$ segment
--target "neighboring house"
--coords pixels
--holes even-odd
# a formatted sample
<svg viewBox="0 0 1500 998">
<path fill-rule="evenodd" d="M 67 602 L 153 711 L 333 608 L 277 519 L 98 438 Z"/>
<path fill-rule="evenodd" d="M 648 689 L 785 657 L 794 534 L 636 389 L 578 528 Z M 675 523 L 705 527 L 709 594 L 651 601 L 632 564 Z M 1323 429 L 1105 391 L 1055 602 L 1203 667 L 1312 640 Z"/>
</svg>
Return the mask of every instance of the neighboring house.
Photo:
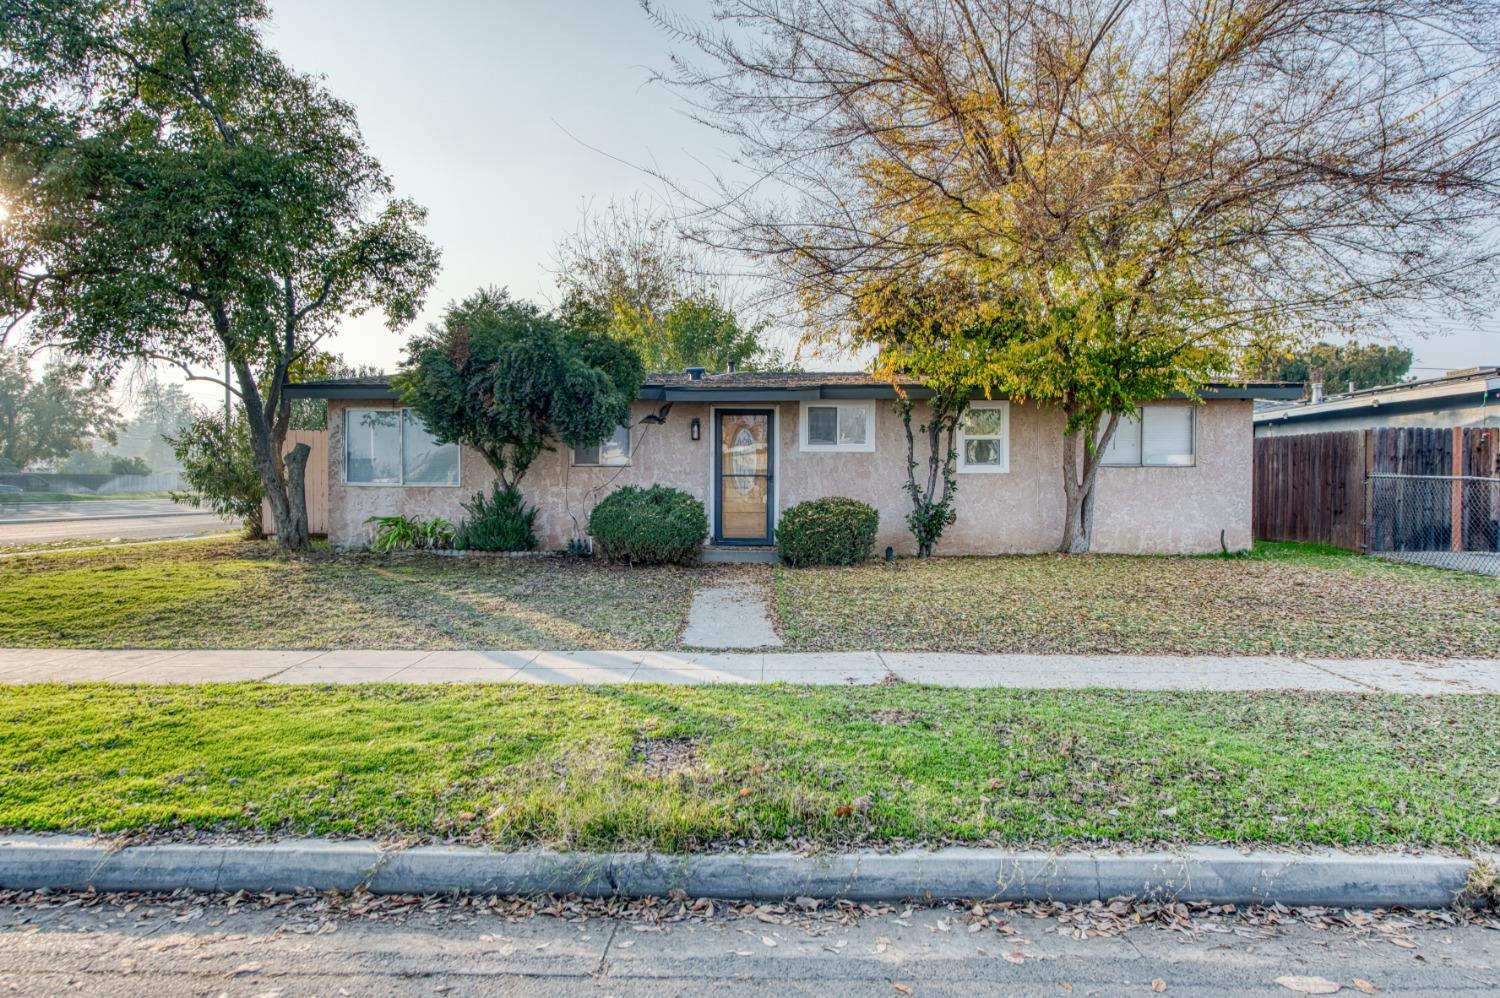
<svg viewBox="0 0 1500 998">
<path fill-rule="evenodd" d="M 521 488 L 536 510 L 541 545 L 557 549 L 586 532 L 589 509 L 613 487 L 664 483 L 704 500 L 716 549 L 771 546 L 778 512 L 804 500 L 839 494 L 871 503 L 881 515 L 878 545 L 913 554 L 916 547 L 907 528 L 906 441 L 892 386 L 865 374 L 748 372 L 712 374 L 694 370 L 648 376 L 628 424 L 598 446 L 544 453 L 527 471 Z M 1144 407 L 1143 419 L 1122 425 L 1100 474 L 1093 547 L 1100 552 L 1171 553 L 1244 549 L 1251 544 L 1252 398 L 1297 398 L 1301 386 L 1224 384 L 1206 389 L 1202 405 L 1178 399 Z M 381 377 L 304 383 L 288 388 L 290 398 L 324 398 L 329 403 L 328 536 L 337 545 L 354 546 L 368 541 L 367 516 L 383 514 L 462 519 L 461 503 L 490 484 L 494 475 L 479 453 L 456 445 L 437 445 Z M 946 555 L 1040 552 L 1054 549 L 1063 531 L 1062 413 L 1030 404 L 978 400 L 973 405 L 959 439 L 957 522 L 944 533 L 937 550 Z M 917 457 L 926 466 L 925 442 L 919 435 Z M 911 397 L 922 399 L 925 390 L 911 385 Z M 925 417 L 919 402 L 913 426 Z"/>
<path fill-rule="evenodd" d="M 1500 427 L 1500 367 L 1490 366 L 1449 372 L 1441 376 L 1328 396 L 1315 388 L 1314 401 L 1258 405 L 1254 419 L 1256 437 L 1266 437 L 1339 431 L 1407 427 L 1443 428 L 1462 427 L 1477 428 Z"/>
</svg>

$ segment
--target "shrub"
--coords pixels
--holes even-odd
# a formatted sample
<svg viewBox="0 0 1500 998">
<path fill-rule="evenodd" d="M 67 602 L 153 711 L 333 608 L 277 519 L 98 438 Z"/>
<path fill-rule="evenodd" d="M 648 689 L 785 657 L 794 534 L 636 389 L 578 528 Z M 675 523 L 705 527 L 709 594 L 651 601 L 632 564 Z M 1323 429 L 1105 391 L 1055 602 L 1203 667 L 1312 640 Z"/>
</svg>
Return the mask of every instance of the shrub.
<svg viewBox="0 0 1500 998">
<path fill-rule="evenodd" d="M 199 411 L 179 434 L 163 438 L 172 447 L 191 492 L 171 494 L 171 500 L 197 507 L 204 506 L 223 517 L 233 517 L 244 522 L 247 535 L 253 538 L 262 536 L 262 502 L 264 491 L 251 446 L 247 421 L 241 413 L 227 430 L 220 415 L 211 411 Z"/>
<path fill-rule="evenodd" d="M 538 545 L 533 526 L 538 510 L 526 506 L 519 489 L 503 487 L 497 480 L 488 496 L 478 492 L 463 507 L 469 515 L 457 528 L 454 544 L 460 549 L 488 551 L 531 551 Z"/>
<path fill-rule="evenodd" d="M 372 550 L 383 553 L 396 550 L 417 548 L 431 550 L 452 548 L 457 533 L 452 522 L 441 517 L 426 521 L 400 516 L 371 516 L 364 522 L 377 525 L 370 546 Z"/>
<path fill-rule="evenodd" d="M 151 474 L 151 468 L 143 458 L 137 456 L 126 458 L 115 457 L 110 463 L 109 474 L 117 476 L 146 476 Z"/>
<path fill-rule="evenodd" d="M 831 565 L 851 565 L 867 559 L 872 556 L 879 520 L 879 514 L 873 507 L 850 498 L 834 496 L 803 502 L 786 510 L 781 516 L 776 529 L 776 542 L 781 559 L 792 566 Z"/>
<path fill-rule="evenodd" d="M 589 529 L 600 553 L 606 558 L 638 564 L 687 564 L 698 560 L 708 527 L 703 503 L 685 492 L 659 485 L 646 489 L 630 486 L 619 488 L 596 505 L 589 518 Z"/>
</svg>

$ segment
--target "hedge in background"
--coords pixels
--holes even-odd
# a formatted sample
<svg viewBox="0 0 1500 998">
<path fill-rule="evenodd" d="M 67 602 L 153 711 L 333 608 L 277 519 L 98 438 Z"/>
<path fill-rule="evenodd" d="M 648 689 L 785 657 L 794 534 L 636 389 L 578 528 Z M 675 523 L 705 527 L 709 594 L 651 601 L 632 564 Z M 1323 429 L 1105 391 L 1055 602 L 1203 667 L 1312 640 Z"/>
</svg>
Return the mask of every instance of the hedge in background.
<svg viewBox="0 0 1500 998">
<path fill-rule="evenodd" d="M 879 520 L 878 512 L 869 505 L 850 498 L 834 496 L 799 503 L 782 513 L 776 531 L 776 543 L 782 560 L 792 566 L 831 565 L 852 565 L 872 556 Z"/>
<path fill-rule="evenodd" d="M 616 490 L 595 506 L 589 518 L 589 529 L 599 553 L 608 558 L 635 564 L 689 564 L 699 558 L 708 527 L 703 503 L 687 493 L 660 485 L 644 489 L 630 485 Z"/>
</svg>

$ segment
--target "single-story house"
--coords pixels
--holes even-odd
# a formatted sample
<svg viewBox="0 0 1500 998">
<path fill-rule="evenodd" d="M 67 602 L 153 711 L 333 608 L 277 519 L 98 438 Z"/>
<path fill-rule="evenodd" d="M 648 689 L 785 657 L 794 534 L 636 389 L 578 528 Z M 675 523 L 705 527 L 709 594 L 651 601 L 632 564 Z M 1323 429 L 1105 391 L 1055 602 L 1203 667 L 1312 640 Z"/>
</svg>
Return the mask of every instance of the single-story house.
<svg viewBox="0 0 1500 998">
<path fill-rule="evenodd" d="M 599 445 L 544 453 L 526 473 L 521 490 L 536 509 L 539 541 L 553 550 L 586 533 L 589 509 L 616 486 L 666 484 L 700 497 L 709 513 L 711 550 L 770 547 L 780 511 L 805 500 L 840 494 L 870 503 L 881 515 L 878 545 L 914 554 L 915 544 L 907 528 L 906 443 L 891 384 L 862 373 L 708 372 L 692 370 L 647 376 L 628 423 Z M 1206 390 L 1201 404 L 1179 399 L 1153 404 L 1119 430 L 1101 470 L 1093 546 L 1100 552 L 1183 553 L 1247 548 L 1251 544 L 1252 399 L 1297 397 L 1300 385 L 1218 384 Z M 289 388 L 290 397 L 328 400 L 328 537 L 339 546 L 359 546 L 370 539 L 366 518 L 376 514 L 463 519 L 462 501 L 490 486 L 494 474 L 480 454 L 463 446 L 436 444 L 413 413 L 402 408 L 386 377 L 305 382 Z M 937 547 L 947 555 L 1043 552 L 1054 549 L 1061 535 L 1064 507 L 1061 464 L 1063 416 L 1054 409 L 1003 400 L 977 400 L 959 436 L 957 518 Z M 926 394 L 918 385 L 905 389 L 918 401 Z M 918 437 L 918 458 L 925 463 L 925 445 Z"/>
<path fill-rule="evenodd" d="M 1257 405 L 1254 421 L 1256 437 L 1268 437 L 1357 430 L 1408 427 L 1443 428 L 1500 428 L 1500 366 L 1477 366 L 1469 369 L 1450 371 L 1436 377 L 1417 379 L 1391 385 L 1327 395 L 1315 384 L 1310 400 L 1291 402 L 1262 402 Z"/>
</svg>

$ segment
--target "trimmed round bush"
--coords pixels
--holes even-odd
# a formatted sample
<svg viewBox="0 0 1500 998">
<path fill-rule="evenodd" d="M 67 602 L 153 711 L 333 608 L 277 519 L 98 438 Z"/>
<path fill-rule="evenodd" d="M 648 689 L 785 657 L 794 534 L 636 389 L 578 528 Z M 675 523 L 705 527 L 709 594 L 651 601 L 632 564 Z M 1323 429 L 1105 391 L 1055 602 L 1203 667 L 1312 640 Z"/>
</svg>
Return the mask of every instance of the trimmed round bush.
<svg viewBox="0 0 1500 998">
<path fill-rule="evenodd" d="M 868 504 L 850 498 L 834 496 L 807 501 L 791 507 L 782 514 L 776 529 L 776 542 L 780 556 L 787 564 L 798 567 L 817 565 L 851 565 L 870 558 L 873 552 L 879 520 L 878 512 Z"/>
<path fill-rule="evenodd" d="M 598 553 L 609 559 L 635 564 L 688 564 L 698 560 L 708 528 L 706 513 L 702 502 L 685 492 L 659 485 L 644 489 L 633 486 L 621 487 L 600 501 L 589 515 L 589 529 Z"/>
</svg>

